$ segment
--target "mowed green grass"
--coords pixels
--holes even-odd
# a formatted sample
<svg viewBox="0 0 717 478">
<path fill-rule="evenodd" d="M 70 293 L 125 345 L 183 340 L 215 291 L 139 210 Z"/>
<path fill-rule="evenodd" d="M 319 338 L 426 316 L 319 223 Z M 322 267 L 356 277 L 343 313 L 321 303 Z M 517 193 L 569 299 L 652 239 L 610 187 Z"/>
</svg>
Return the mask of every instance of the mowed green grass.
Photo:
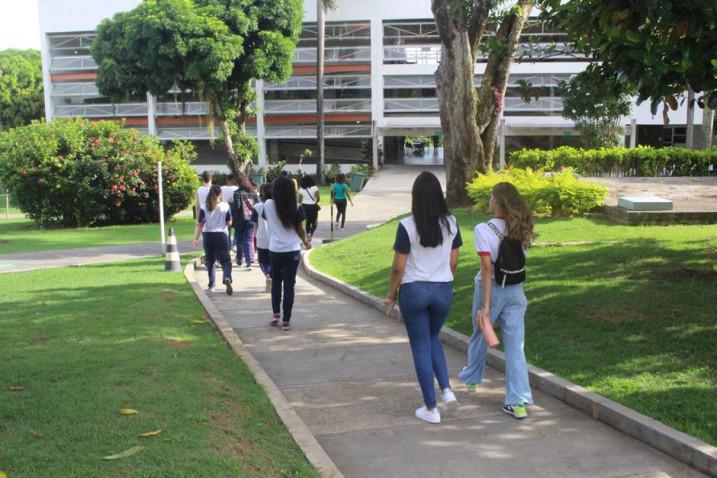
<svg viewBox="0 0 717 478">
<path fill-rule="evenodd" d="M 530 362 L 715 445 L 717 439 L 717 226 L 621 226 L 600 218 L 537 220 L 538 246 L 530 249 L 528 260 L 528 277 L 525 288 L 529 303 L 526 319 L 526 353 Z M 386 296 L 396 225 L 394 221 L 382 227 L 319 248 L 311 257 L 312 263 L 321 270 L 381 297 Z M 472 230 L 475 224 L 488 218 L 460 209 L 457 214 L 464 242 L 456 275 L 453 308 L 446 325 L 469 335 L 472 331 L 471 310 L 474 277 L 478 269 Z M 539 247 L 546 243 L 566 243 L 590 241 L 588 245 Z"/>
<path fill-rule="evenodd" d="M 12 477 L 118 477 L 123 476 L 250 477 L 317 476 L 277 416 L 272 405 L 243 362 L 232 353 L 208 322 L 202 320 L 202 310 L 182 274 L 164 273 L 162 259 L 0 275 L 0 423 L 0 470 Z M 138 445 L 146 446 L 140 454 L 114 461 L 105 461 L 101 458 Z M 137 434 L 162 429 L 160 435 L 141 439 Z M 120 415 L 119 410 L 126 407 L 138 410 L 137 415 Z M 10 391 L 12 387 L 23 387 L 22 391 Z"/>
<path fill-rule="evenodd" d="M 160 229 L 159 224 L 150 224 L 88 228 L 43 228 L 26 219 L 1 219 L 0 224 L 0 254 L 79 248 L 107 246 L 123 244 L 130 244 L 160 242 Z M 165 225 L 167 230 L 171 227 L 175 228 L 178 240 L 191 240 L 194 229 L 194 221 L 192 217 L 182 216 L 169 221 Z"/>
</svg>

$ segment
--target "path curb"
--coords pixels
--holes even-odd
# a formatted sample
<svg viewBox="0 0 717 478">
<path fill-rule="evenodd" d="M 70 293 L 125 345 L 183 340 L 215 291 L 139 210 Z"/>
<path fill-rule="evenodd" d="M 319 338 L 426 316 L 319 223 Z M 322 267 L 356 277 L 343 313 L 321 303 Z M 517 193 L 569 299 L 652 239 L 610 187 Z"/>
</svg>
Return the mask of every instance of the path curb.
<svg viewBox="0 0 717 478">
<path fill-rule="evenodd" d="M 213 325 L 229 346 L 243 361 L 254 376 L 258 384 L 263 388 L 280 418 L 306 457 L 323 478 L 344 478 L 342 474 L 305 424 L 290 405 L 286 398 L 241 340 L 232 327 L 224 318 L 220 311 L 212 302 L 197 282 L 194 273 L 195 261 L 193 260 L 184 268 L 184 275 Z"/>
<path fill-rule="evenodd" d="M 597 420 L 607 424 L 710 476 L 717 477 L 717 448 L 644 415 L 542 369 L 529 365 L 529 375 L 531 386 L 565 403 Z M 306 251 L 302 257 L 302 266 L 305 273 L 310 277 L 336 289 L 357 300 L 381 311 L 386 311 L 380 298 L 317 270 L 310 263 L 310 251 Z M 467 353 L 470 337 L 444 326 L 441 333 L 441 342 L 459 351 Z M 505 372 L 505 358 L 503 352 L 489 349 L 488 364 L 502 372 Z M 400 314 L 396 306 L 391 314 L 392 318 L 400 320 Z"/>
</svg>

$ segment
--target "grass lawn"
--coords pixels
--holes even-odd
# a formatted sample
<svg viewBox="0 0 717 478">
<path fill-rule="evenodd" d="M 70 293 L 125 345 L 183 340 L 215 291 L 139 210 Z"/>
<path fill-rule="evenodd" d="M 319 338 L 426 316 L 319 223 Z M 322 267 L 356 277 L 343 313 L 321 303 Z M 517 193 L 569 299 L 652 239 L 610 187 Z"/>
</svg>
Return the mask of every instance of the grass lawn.
<svg viewBox="0 0 717 478">
<path fill-rule="evenodd" d="M 0 254 L 103 246 L 155 242 L 159 243 L 160 229 L 158 224 L 150 224 L 67 229 L 57 228 L 43 228 L 26 219 L 1 219 L 0 224 Z M 166 223 L 167 228 L 174 227 L 179 240 L 191 240 L 194 228 L 194 220 L 190 217 L 182 216 Z"/>
<path fill-rule="evenodd" d="M 282 424 L 269 401 L 242 361 L 231 352 L 208 322 L 194 323 L 202 318 L 202 311 L 182 274 L 164 273 L 161 259 L 0 275 L 0 426 L 0 469 L 10 477 L 118 476 L 265 477 L 294 476 L 318 476 Z M 109 462 L 101 458 L 138 445 L 146 448 L 133 456 Z M 162 429 L 158 436 L 139 438 L 138 434 Z M 138 415 L 120 415 L 121 408 L 137 409 Z"/>
<path fill-rule="evenodd" d="M 622 226 L 600 218 L 538 220 L 538 243 L 592 241 L 590 245 L 531 248 L 528 259 L 528 277 L 525 288 L 529 303 L 526 319 L 526 353 L 530 362 L 613 399 L 680 430 L 717 445 L 717 270 L 717 226 Z M 323 246 L 312 254 L 312 263 L 319 269 L 381 297 L 387 293 L 396 221 L 351 238 Z M 454 304 L 447 325 L 470 336 L 473 279 L 478 269 L 472 231 L 473 224 L 487 219 L 467 210 L 456 212 L 464 241 L 455 285 Z"/>
</svg>

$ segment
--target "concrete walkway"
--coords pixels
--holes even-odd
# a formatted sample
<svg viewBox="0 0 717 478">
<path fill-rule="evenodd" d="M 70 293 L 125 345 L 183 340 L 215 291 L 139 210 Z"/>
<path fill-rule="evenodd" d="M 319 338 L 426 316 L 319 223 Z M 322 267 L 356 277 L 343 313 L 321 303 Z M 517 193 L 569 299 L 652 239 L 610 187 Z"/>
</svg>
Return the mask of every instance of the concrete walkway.
<svg viewBox="0 0 717 478">
<path fill-rule="evenodd" d="M 219 291 L 209 296 L 346 477 L 641 477 L 697 477 L 701 475 L 660 452 L 541 393 L 535 392 L 536 406 L 530 407 L 530 418 L 519 422 L 501 412 L 505 377 L 488 367 L 486 380 L 477 393 L 469 393 L 456 379 L 452 379 L 461 407 L 442 414 L 443 423 L 431 426 L 413 418 L 413 412 L 422 402 L 403 325 L 329 287 L 298 277 L 292 331 L 285 332 L 267 325 L 271 316 L 270 296 L 264 292 L 264 280 L 259 271 L 235 271 L 235 295 L 230 297 Z M 345 235 L 410 209 L 410 186 L 419 169 L 387 169 L 357 199 L 355 208 L 349 212 L 352 225 L 340 234 Z M 464 354 L 445 347 L 452 378 L 467 360 Z M 199 282 L 206 287 L 206 272 L 196 272 Z"/>
</svg>

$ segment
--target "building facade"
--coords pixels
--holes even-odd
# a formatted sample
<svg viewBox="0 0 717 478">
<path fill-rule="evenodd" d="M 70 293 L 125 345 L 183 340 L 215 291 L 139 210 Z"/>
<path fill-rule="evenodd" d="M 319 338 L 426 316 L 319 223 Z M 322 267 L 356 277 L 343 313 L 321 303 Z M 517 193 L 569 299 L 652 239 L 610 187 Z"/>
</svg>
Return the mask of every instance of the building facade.
<svg viewBox="0 0 717 478">
<path fill-rule="evenodd" d="M 434 73 L 440 58 L 440 43 L 430 9 L 430 0 L 410 0 L 402 2 L 340 0 L 338 9 L 327 13 L 324 93 L 326 161 L 341 164 L 346 168 L 358 163 L 400 162 L 441 163 L 440 147 L 423 154 L 404 146 L 406 137 L 441 137 Z M 197 169 L 226 170 L 226 159 L 221 140 L 210 146 L 210 135 L 219 133 L 208 126 L 206 104 L 192 94 L 171 91 L 159 96 L 145 95 L 118 105 L 101 96 L 94 82 L 97 68 L 89 49 L 100 20 L 136 7 L 141 0 L 39 0 L 46 111 L 47 118 L 74 117 L 123 120 L 126 125 L 164 140 L 185 139 L 196 143 L 198 154 Z M 501 154 L 519 147 L 548 147 L 580 143 L 571 121 L 561 118 L 562 100 L 556 92 L 557 84 L 586 68 L 585 58 L 571 51 L 563 33 L 551 31 L 533 17 L 524 29 L 506 93 L 499 146 Z M 247 127 L 257 138 L 260 146 L 259 167 L 282 160 L 295 166 L 303 155 L 305 170 L 312 173 L 316 152 L 316 0 L 304 0 L 304 24 L 294 60 L 292 78 L 280 85 L 257 81 L 256 115 Z M 632 116 L 625 119 L 627 141 L 634 144 L 670 145 L 686 143 L 686 105 L 669 112 L 670 126 L 665 127 L 662 113 L 652 117 L 647 104 L 634 107 Z M 477 85 L 485 67 L 485 57 L 480 57 L 475 69 Z M 698 131 L 703 112 L 696 108 L 694 122 Z M 524 101 L 526 84 L 536 97 Z"/>
</svg>

